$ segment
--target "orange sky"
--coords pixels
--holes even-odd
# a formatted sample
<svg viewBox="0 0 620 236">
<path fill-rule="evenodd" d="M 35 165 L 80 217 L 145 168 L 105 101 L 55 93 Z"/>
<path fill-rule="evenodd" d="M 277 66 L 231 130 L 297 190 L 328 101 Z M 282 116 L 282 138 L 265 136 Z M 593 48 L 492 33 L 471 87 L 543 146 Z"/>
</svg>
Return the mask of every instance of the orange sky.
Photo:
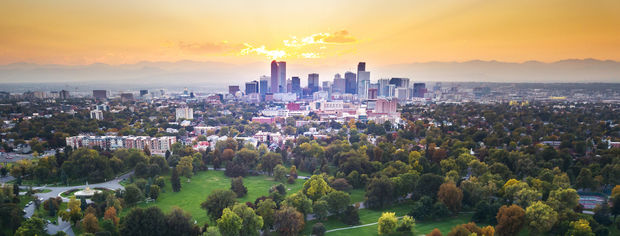
<svg viewBox="0 0 620 236">
<path fill-rule="evenodd" d="M 67 0 L 46 1 L 32 0 L 2 0 L 0 6 L 0 64 L 23 62 L 46 64 L 88 64 L 95 63 L 122 64 L 143 61 L 169 61 L 188 60 L 245 63 L 270 60 L 275 57 L 287 61 L 318 65 L 371 61 L 375 64 L 392 64 L 414 62 L 442 61 L 491 60 L 518 62 L 530 60 L 551 61 L 573 58 L 588 58 L 620 60 L 620 0 L 501 0 L 497 1 L 481 0 L 388 1 L 346 0 L 314 0 L 310 1 L 278 0 L 245 1 L 235 0 L 220 1 L 194 0 L 165 1 L 161 0 L 138 1 L 114 0 L 99 1 Z"/>
</svg>

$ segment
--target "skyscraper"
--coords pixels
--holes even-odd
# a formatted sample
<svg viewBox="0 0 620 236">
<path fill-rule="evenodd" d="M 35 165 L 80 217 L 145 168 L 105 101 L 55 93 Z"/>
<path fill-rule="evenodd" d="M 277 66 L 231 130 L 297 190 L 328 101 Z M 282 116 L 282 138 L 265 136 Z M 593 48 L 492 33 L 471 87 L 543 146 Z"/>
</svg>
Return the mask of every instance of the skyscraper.
<svg viewBox="0 0 620 236">
<path fill-rule="evenodd" d="M 390 79 L 379 79 L 378 82 L 379 85 L 378 90 L 378 96 L 387 97 L 389 92 L 388 90 L 389 80 Z"/>
<path fill-rule="evenodd" d="M 287 89 L 286 84 L 287 86 L 286 79 L 286 62 L 282 61 L 278 62 L 278 70 L 279 74 L 278 76 L 279 84 L 279 92 L 282 93 L 286 93 L 287 91 Z"/>
<path fill-rule="evenodd" d="M 360 71 L 365 71 L 366 66 L 365 62 L 359 62 L 358 65 L 357 69 L 358 73 Z"/>
<path fill-rule="evenodd" d="M 356 94 L 357 86 L 356 78 L 356 74 L 352 72 L 346 72 L 345 75 L 345 93 L 354 94 Z"/>
<path fill-rule="evenodd" d="M 278 64 L 274 59 L 271 63 L 271 85 L 271 93 L 278 93 L 279 91 L 279 71 Z"/>
<path fill-rule="evenodd" d="M 312 74 L 308 74 L 308 87 L 310 91 L 310 95 L 311 94 L 318 91 L 319 89 L 319 74 L 315 73 L 310 73 Z"/>
<path fill-rule="evenodd" d="M 344 78 L 342 78 L 340 74 L 335 74 L 333 82 L 333 86 L 332 91 L 334 93 L 344 93 L 345 91 L 346 86 L 346 82 Z"/>
<path fill-rule="evenodd" d="M 407 78 L 391 78 L 389 82 L 389 84 L 393 84 L 394 85 L 398 88 L 405 88 L 409 87 L 409 79 Z"/>
<path fill-rule="evenodd" d="M 366 66 L 365 62 L 359 62 L 357 68 L 357 90 L 356 88 L 357 94 L 358 94 L 360 99 L 367 99 L 368 95 L 368 89 L 370 82 L 370 72 L 369 72 L 365 70 Z"/>
<path fill-rule="evenodd" d="M 245 83 L 245 94 L 247 95 L 260 92 L 259 91 L 259 82 L 255 80 L 254 81 L 248 82 Z"/>
<path fill-rule="evenodd" d="M 262 95 L 264 95 L 269 92 L 269 83 L 270 77 L 268 76 L 261 76 L 260 79 L 259 89 L 259 93 Z"/>
<path fill-rule="evenodd" d="M 414 83 L 414 92 L 413 97 L 423 98 L 425 93 L 426 93 L 425 83 Z"/>
<path fill-rule="evenodd" d="M 292 91 L 290 92 L 297 94 L 299 96 L 300 96 L 302 91 L 301 92 L 300 79 L 298 76 L 293 76 L 291 80 L 292 80 Z"/>
</svg>

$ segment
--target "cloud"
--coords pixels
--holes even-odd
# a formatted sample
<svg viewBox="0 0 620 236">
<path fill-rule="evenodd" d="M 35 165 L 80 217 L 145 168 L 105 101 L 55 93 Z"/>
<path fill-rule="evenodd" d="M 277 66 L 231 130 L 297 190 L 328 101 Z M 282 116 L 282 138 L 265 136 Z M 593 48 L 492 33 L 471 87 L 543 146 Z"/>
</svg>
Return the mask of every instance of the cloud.
<svg viewBox="0 0 620 236">
<path fill-rule="evenodd" d="M 304 58 L 308 59 L 313 58 L 321 58 L 327 55 L 331 46 L 350 44 L 357 42 L 356 38 L 349 34 L 348 30 L 343 30 L 332 33 L 317 33 L 304 37 L 300 38 L 293 36 L 282 41 L 282 46 L 272 49 L 268 49 L 263 45 L 259 47 L 255 47 L 248 43 L 244 43 L 244 48 L 240 50 L 240 55 L 261 55 L 266 56 L 272 59 L 293 58 Z"/>
<path fill-rule="evenodd" d="M 287 54 L 285 51 L 281 50 L 269 50 L 263 45 L 259 47 L 255 47 L 247 43 L 244 44 L 245 48 L 241 49 L 240 54 L 243 55 L 253 55 L 251 54 L 260 55 L 264 55 L 269 57 L 272 59 L 277 59 L 285 57 Z"/>
<path fill-rule="evenodd" d="M 188 52 L 195 53 L 205 54 L 220 53 L 228 53 L 235 52 L 243 48 L 245 45 L 237 44 L 231 44 L 226 41 L 218 42 L 204 42 L 200 43 L 194 42 L 186 42 L 180 41 L 175 45 L 180 49 Z"/>
</svg>

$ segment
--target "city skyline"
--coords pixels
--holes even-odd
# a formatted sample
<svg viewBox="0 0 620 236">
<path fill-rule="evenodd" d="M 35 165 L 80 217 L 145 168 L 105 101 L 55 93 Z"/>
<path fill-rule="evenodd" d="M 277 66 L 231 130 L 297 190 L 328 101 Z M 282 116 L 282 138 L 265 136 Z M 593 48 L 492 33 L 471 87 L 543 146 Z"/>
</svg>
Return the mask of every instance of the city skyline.
<svg viewBox="0 0 620 236">
<path fill-rule="evenodd" d="M 345 1 L 333 2 L 232 1 L 224 3 L 196 2 L 189 4 L 168 3 L 163 1 L 135 2 L 86 2 L 68 0 L 57 2 L 3 1 L 0 12 L 6 17 L 0 24 L 0 33 L 5 36 L 0 39 L 0 65 L 22 63 L 72 65 L 86 65 L 97 63 L 115 65 L 132 64 L 144 61 L 208 61 L 235 64 L 255 63 L 273 59 L 316 66 L 333 65 L 348 65 L 361 61 L 371 61 L 378 66 L 418 62 L 461 62 L 475 60 L 514 62 L 538 61 L 551 62 L 567 59 L 581 59 L 620 60 L 620 17 L 616 14 L 620 9 L 618 1 L 514 1 L 491 2 L 474 0 L 425 2 L 409 1 Z"/>
</svg>

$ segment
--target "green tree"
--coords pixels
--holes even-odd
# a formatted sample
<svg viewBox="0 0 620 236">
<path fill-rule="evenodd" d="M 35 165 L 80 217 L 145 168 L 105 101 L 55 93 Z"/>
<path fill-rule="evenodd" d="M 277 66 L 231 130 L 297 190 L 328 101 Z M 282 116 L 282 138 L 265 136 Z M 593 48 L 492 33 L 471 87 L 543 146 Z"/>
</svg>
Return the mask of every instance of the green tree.
<svg viewBox="0 0 620 236">
<path fill-rule="evenodd" d="M 594 236 L 594 233 L 593 233 L 588 221 L 584 219 L 579 219 L 579 220 L 571 222 L 570 223 L 570 228 L 567 234 L 567 235 L 576 236 Z"/>
<path fill-rule="evenodd" d="M 415 221 L 413 218 L 413 217 L 405 215 L 401 220 L 400 220 L 396 229 L 396 231 L 405 234 L 409 234 L 413 233 L 415 226 Z"/>
<path fill-rule="evenodd" d="M 333 191 L 320 199 L 324 199 L 328 204 L 329 213 L 330 212 L 335 215 L 339 215 L 339 214 L 343 213 L 347 206 L 351 205 L 350 201 L 351 201 L 349 194 L 342 191 Z"/>
<path fill-rule="evenodd" d="M 319 200 L 314 202 L 313 207 L 313 212 L 316 217 L 319 221 L 323 221 L 327 219 L 329 207 L 327 201 L 321 199 Z"/>
<path fill-rule="evenodd" d="M 193 220 L 190 214 L 175 206 L 172 209 L 170 213 L 166 215 L 166 227 L 167 231 L 166 235 L 198 235 L 199 228 L 193 224 Z"/>
<path fill-rule="evenodd" d="M 149 193 L 150 196 L 149 196 L 151 199 L 156 200 L 158 198 L 160 191 L 160 187 L 157 185 L 151 185 Z"/>
<path fill-rule="evenodd" d="M 181 185 L 179 175 L 179 173 L 176 168 L 173 168 L 171 178 L 171 185 L 174 192 L 179 192 L 181 189 Z"/>
<path fill-rule="evenodd" d="M 134 206 L 136 203 L 142 200 L 144 196 L 141 190 L 134 184 L 130 184 L 125 187 L 125 191 L 124 198 L 126 204 L 130 206 Z"/>
<path fill-rule="evenodd" d="M 228 208 L 225 208 L 222 213 L 222 217 L 217 220 L 217 225 L 220 232 L 223 236 L 236 236 L 240 235 L 240 231 L 243 226 L 243 222 L 241 218 L 238 215 Z"/>
<path fill-rule="evenodd" d="M 394 212 L 384 212 L 378 220 L 378 234 L 381 235 L 390 234 L 394 232 L 397 226 L 398 219 L 396 217 Z"/>
<path fill-rule="evenodd" d="M 237 197 L 241 198 L 247 194 L 247 188 L 244 186 L 243 181 L 243 177 L 236 177 L 231 179 L 231 190 L 236 193 Z"/>
<path fill-rule="evenodd" d="M 284 205 L 293 207 L 303 214 L 304 216 L 310 213 L 312 213 L 312 201 L 305 195 L 299 192 L 290 195 L 285 198 Z"/>
<path fill-rule="evenodd" d="M 176 168 L 179 174 L 189 179 L 186 181 L 190 182 L 190 179 L 193 175 L 193 157 L 191 156 L 186 156 L 182 158 L 181 159 L 177 165 Z"/>
<path fill-rule="evenodd" d="M 310 179 L 305 182 L 303 188 L 303 193 L 307 196 L 314 201 L 315 201 L 331 192 L 333 190 L 327 183 L 321 175 L 312 175 Z"/>
<path fill-rule="evenodd" d="M 75 196 L 72 196 L 69 201 L 67 207 L 67 211 L 62 211 L 60 215 L 63 220 L 66 221 L 70 221 L 75 225 L 80 220 L 82 216 L 81 207 L 81 201 L 76 199 Z"/>
<path fill-rule="evenodd" d="M 162 211 L 157 207 L 152 206 L 146 209 L 141 208 L 137 207 L 132 208 L 128 214 L 122 218 L 119 230 L 120 234 L 124 236 L 126 235 L 133 236 L 153 236 L 166 235 L 167 231 L 166 221 L 166 217 Z"/>
<path fill-rule="evenodd" d="M 551 207 L 540 201 L 537 201 L 529 206 L 526 210 L 525 216 L 527 224 L 531 231 L 535 233 L 541 234 L 546 232 L 550 230 L 557 221 L 558 214 Z"/>
<path fill-rule="evenodd" d="M 263 220 L 261 216 L 257 215 L 253 209 L 249 207 L 245 204 L 236 204 L 232 209 L 233 212 L 241 218 L 242 222 L 242 227 L 239 232 L 239 236 L 259 236 L 259 231 L 263 226 Z"/>
<path fill-rule="evenodd" d="M 273 170 L 273 174 L 274 178 L 275 181 L 282 182 L 286 181 L 286 174 L 287 170 L 286 167 L 285 167 L 281 165 L 276 165 Z"/>
<path fill-rule="evenodd" d="M 230 190 L 224 190 L 218 189 L 213 191 L 210 195 L 208 195 L 205 201 L 201 203 L 201 208 L 205 210 L 212 221 L 214 221 L 221 217 L 224 209 L 234 205 L 236 202 L 236 194 Z M 225 232 L 220 232 L 223 234 Z"/>
<path fill-rule="evenodd" d="M 384 176 L 380 178 L 373 178 L 369 183 L 367 187 L 365 195 L 366 195 L 366 200 L 365 204 L 368 208 L 373 209 L 378 209 L 382 208 L 391 202 L 394 198 L 394 187 L 392 181 Z"/>
<path fill-rule="evenodd" d="M 263 229 L 266 230 L 271 229 L 272 225 L 273 226 L 275 214 L 277 207 L 275 203 L 272 199 L 267 198 L 267 199 L 261 201 L 257 204 L 256 213 L 257 214 L 262 217 L 263 221 Z"/>
<path fill-rule="evenodd" d="M 593 189 L 593 186 L 595 186 L 595 182 L 590 169 L 586 168 L 582 168 L 578 175 L 576 179 L 576 183 L 575 184 L 577 188 L 584 189 Z"/>
<path fill-rule="evenodd" d="M 43 235 L 47 235 L 47 233 L 45 230 L 46 223 L 40 218 L 36 217 L 32 217 L 22 223 L 22 225 L 16 230 L 14 235 L 17 236 L 26 236 Z"/>
</svg>

